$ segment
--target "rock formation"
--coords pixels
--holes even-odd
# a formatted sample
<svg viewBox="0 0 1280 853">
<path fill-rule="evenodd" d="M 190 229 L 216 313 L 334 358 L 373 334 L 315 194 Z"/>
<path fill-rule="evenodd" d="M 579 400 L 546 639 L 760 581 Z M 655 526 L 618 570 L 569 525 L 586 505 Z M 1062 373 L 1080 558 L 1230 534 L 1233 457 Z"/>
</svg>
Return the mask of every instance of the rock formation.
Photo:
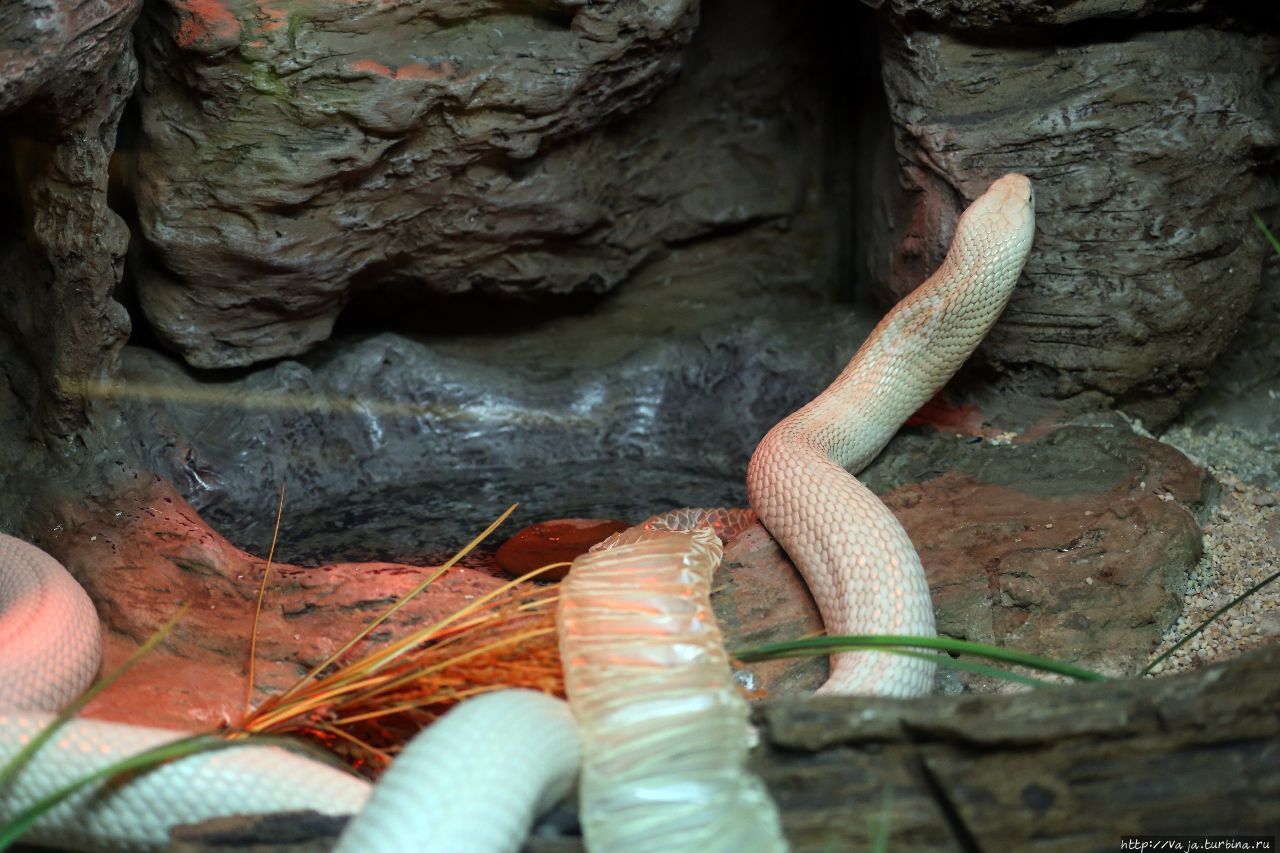
<svg viewBox="0 0 1280 853">
<path fill-rule="evenodd" d="M 120 118 L 138 77 L 130 30 L 141 7 L 141 0 L 106 0 L 94 3 L 30 0 L 13 0 L 0 8 L 0 211 L 0 268 L 5 278 L 0 300 L 0 352 L 9 352 L 4 371 L 26 410 L 37 418 L 36 434 L 51 442 L 86 426 L 89 404 L 83 392 L 85 383 L 110 378 L 118 367 L 118 353 L 129 331 L 129 320 L 114 292 L 121 279 L 129 231 L 107 199 L 108 167 Z"/>
<path fill-rule="evenodd" d="M 983 351 L 996 367 L 1075 409 L 1120 406 L 1150 423 L 1163 424 L 1205 383 L 1206 371 L 1231 339 L 1258 289 L 1261 263 L 1268 249 L 1250 222 L 1250 213 L 1278 200 L 1272 167 L 1280 136 L 1274 97 L 1267 86 L 1280 56 L 1280 38 L 1263 28 L 1275 10 L 1236 15 L 1201 9 L 1202 4 L 1103 2 L 1047 4 L 936 2 L 885 3 L 890 13 L 881 34 L 882 66 L 903 186 L 910 192 L 885 226 L 898 241 L 894 250 L 868 259 L 875 280 L 887 281 L 887 299 L 895 300 L 914 287 L 939 259 L 961 200 L 979 195 L 991 174 L 1015 168 L 1035 177 L 1038 237 L 1021 287 Z"/>
</svg>

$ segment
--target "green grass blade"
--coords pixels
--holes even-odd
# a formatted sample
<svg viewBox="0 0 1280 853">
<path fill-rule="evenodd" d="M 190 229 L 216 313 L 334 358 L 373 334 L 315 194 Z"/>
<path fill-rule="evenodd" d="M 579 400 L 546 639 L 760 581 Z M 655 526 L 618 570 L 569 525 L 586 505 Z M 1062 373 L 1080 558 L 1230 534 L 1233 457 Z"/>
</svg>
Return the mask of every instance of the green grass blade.
<svg viewBox="0 0 1280 853">
<path fill-rule="evenodd" d="M 1106 681 L 1105 676 L 1084 668 L 1015 650 L 943 637 L 922 637 L 887 635 L 848 635 L 815 637 L 763 645 L 748 649 L 736 650 L 731 653 L 737 659 L 746 662 L 810 655 L 822 655 L 849 651 L 931 649 L 952 654 L 967 655 L 1056 674 L 1083 681 Z"/>
<path fill-rule="evenodd" d="M 884 650 L 899 655 L 932 660 L 941 666 L 1016 683 L 1035 688 L 1056 686 L 1056 683 L 1000 668 L 962 659 L 953 658 L 949 656 L 897 648 Z"/>
<path fill-rule="evenodd" d="M 1210 624 L 1244 600 L 1271 583 L 1280 577 L 1280 570 L 1253 586 L 1216 611 L 1206 619 L 1197 627 L 1152 661 L 1140 671 L 1139 676 L 1149 675 L 1156 667 L 1170 656 L 1178 649 L 1207 628 Z"/>
<path fill-rule="evenodd" d="M 1277 254 L 1280 254 L 1280 241 L 1267 226 L 1259 214 L 1255 212 L 1253 218 L 1256 224 L 1263 233 Z"/>
</svg>

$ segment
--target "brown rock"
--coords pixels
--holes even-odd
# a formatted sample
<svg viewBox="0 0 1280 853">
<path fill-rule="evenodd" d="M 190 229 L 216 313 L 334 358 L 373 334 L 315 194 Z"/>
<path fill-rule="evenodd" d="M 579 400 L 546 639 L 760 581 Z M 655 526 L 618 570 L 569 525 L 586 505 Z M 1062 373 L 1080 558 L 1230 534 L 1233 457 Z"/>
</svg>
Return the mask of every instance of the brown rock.
<svg viewBox="0 0 1280 853">
<path fill-rule="evenodd" d="M 85 393 L 87 385 L 110 376 L 118 365 L 119 352 L 129 332 L 129 319 L 113 294 L 121 279 L 129 235 L 124 222 L 107 204 L 108 170 L 120 117 L 138 76 L 130 32 L 142 0 L 104 0 L 88 3 L 65 0 L 8 0 L 0 5 L 0 166 L 0 205 L 6 225 L 0 229 L 0 262 L 5 284 L 0 299 L 0 328 L 15 335 L 23 358 L 5 370 L 20 395 L 36 412 L 38 429 L 47 436 L 65 436 L 86 425 L 92 401 Z"/>
<path fill-rule="evenodd" d="M 882 70 L 897 144 L 879 156 L 884 169 L 899 168 L 898 186 L 885 181 L 877 189 L 895 201 L 872 204 L 864 245 L 873 280 L 888 283 L 881 300 L 894 302 L 926 278 L 943 256 L 959 211 L 1004 171 L 1024 172 L 1035 182 L 1038 232 L 1021 286 L 982 349 L 988 361 L 1040 396 L 1070 399 L 1077 410 L 1119 404 L 1151 425 L 1167 422 L 1206 381 L 1207 370 L 1238 328 L 1258 288 L 1265 241 L 1247 237 L 1242 211 L 1264 208 L 1280 200 L 1275 184 L 1258 180 L 1280 138 L 1280 126 L 1268 90 L 1280 44 L 1273 27 L 1217 29 L 1207 13 L 1201 25 L 1147 26 L 1142 19 L 1126 24 L 1119 38 L 1078 28 L 1069 39 L 1057 24 L 1123 7 L 1129 14 L 1164 3 L 978 3 L 965 0 L 904 0 L 884 4 L 890 26 L 882 28 Z M 1004 20 L 1018 10 L 1023 23 L 1040 27 L 1033 37 Z M 980 39 L 945 30 L 960 25 L 981 31 Z"/>
<path fill-rule="evenodd" d="M 941 635 L 1009 647 L 1094 668 L 1111 675 L 1131 675 L 1145 663 L 1163 631 L 1177 619 L 1185 577 L 1200 555 L 1200 530 L 1193 511 L 1202 511 L 1210 485 L 1204 474 L 1177 451 L 1122 429 L 1067 427 L 1025 444 L 998 444 L 938 435 L 901 434 L 863 477 L 902 522 L 916 546 L 929 578 Z M 717 613 L 735 648 L 803 636 L 820 630 L 820 621 L 794 569 L 776 544 L 761 530 L 730 545 L 726 568 L 729 589 L 716 602 Z M 817 686 L 823 673 L 791 661 L 780 671 L 759 674 L 774 695 Z M 964 673 L 964 683 L 984 686 Z"/>
<path fill-rule="evenodd" d="M 149 4 L 139 31 L 145 83 L 139 94 L 143 134 L 136 189 L 141 228 L 151 251 L 138 257 L 139 295 L 157 334 L 195 366 L 222 367 L 300 353 L 327 337 L 349 294 L 371 285 L 394 283 L 410 292 L 565 293 L 606 291 L 648 256 L 659 223 L 617 214 L 633 206 L 634 162 L 623 168 L 610 143 L 596 138 L 560 145 L 644 104 L 675 75 L 698 19 L 697 0 L 591 4 L 560 3 L 496 10 L 489 4 L 469 3 L 427 8 L 421 3 L 366 6 L 330 1 L 285 22 L 261 13 L 254 0 L 230 0 L 210 8 L 173 0 Z"/>
<path fill-rule="evenodd" d="M 1211 485 L 1204 473 L 1174 449 L 1134 434 L 1127 429 L 1067 427 L 1025 444 L 1002 445 L 943 437 L 902 436 L 866 476 L 910 533 L 930 577 L 940 634 L 1011 647 L 1096 668 L 1109 674 L 1131 674 L 1143 665 L 1164 630 L 1177 619 L 1184 580 L 1202 552 L 1196 512 L 1202 511 Z"/>
<path fill-rule="evenodd" d="M 265 561 L 240 551 L 213 530 L 165 483 L 159 479 L 103 501 L 56 502 L 40 511 L 51 521 L 37 526 L 51 532 L 37 544 L 62 561 L 93 598 L 106 631 L 105 670 L 111 670 L 186 603 L 190 608 L 163 643 L 88 707 L 90 716 L 178 728 L 207 727 L 238 718 L 243 708 L 253 615 Z M 429 568 L 390 563 L 347 563 L 308 568 L 279 563 L 272 567 L 259 626 L 255 672 L 256 696 L 280 692 L 336 651 L 380 612 L 419 584 Z M 503 584 L 494 574 L 456 565 L 379 627 L 369 642 L 403 635 L 451 613 Z"/>
<path fill-rule="evenodd" d="M 41 112 L 47 121 L 45 128 L 65 129 L 79 117 L 100 108 L 99 99 L 106 94 L 97 87 L 99 74 L 130 54 L 130 30 L 142 6 L 141 0 L 104 0 L 89 4 L 68 0 L 9 0 L 0 6 L 0 116 L 26 108 Z"/>
<path fill-rule="evenodd" d="M 631 527 L 627 522 L 614 519 L 565 518 L 549 520 L 531 525 L 519 531 L 503 543 L 493 555 L 500 567 L 511 576 L 518 577 L 545 565 L 562 562 L 568 563 L 610 535 Z M 568 565 L 541 573 L 537 580 L 560 580 L 568 573 Z"/>
<path fill-rule="evenodd" d="M 848 697 L 771 701 L 756 711 L 763 745 L 751 762 L 777 800 L 787 837 L 796 853 L 881 847 L 915 851 L 1110 850 L 1126 835 L 1272 834 L 1280 823 L 1280 717 L 1274 711 L 1280 701 L 1280 647 L 1274 647 L 1176 678 L 1140 679 L 1032 691 L 1015 696 L 938 696 L 917 700 L 860 699 Z"/>
</svg>

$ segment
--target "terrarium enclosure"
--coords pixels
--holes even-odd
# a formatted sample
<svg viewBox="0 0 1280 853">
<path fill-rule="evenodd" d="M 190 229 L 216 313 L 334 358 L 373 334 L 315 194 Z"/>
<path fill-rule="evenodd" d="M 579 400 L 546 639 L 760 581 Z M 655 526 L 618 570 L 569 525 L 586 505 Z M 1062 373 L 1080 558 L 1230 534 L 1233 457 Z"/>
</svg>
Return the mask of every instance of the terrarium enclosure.
<svg viewBox="0 0 1280 853">
<path fill-rule="evenodd" d="M 1280 233 L 1280 12 L 1267 3 L 1190 0 L 532 0 L 305 0 L 6 0 L 0 8 L 0 528 L 54 554 L 89 592 L 107 629 L 106 663 L 119 662 L 186 600 L 194 610 L 100 714 L 178 726 L 215 723 L 242 701 L 244 641 L 267 551 L 282 565 L 262 622 L 260 689 L 277 688 L 328 654 L 374 610 L 518 502 L 506 526 L 389 629 L 442 613 L 505 582 L 492 551 L 520 527 L 565 517 L 635 521 L 676 506 L 746 506 L 744 471 L 760 437 L 827 386 L 883 314 L 939 266 L 961 211 L 1005 172 L 1027 174 L 1035 190 L 1036 240 L 1008 308 L 956 380 L 915 417 L 863 477 L 908 530 L 927 571 L 941 634 L 1049 655 L 1113 675 L 1132 675 L 1215 608 L 1273 571 L 1280 552 L 1280 265 L 1261 225 Z M 717 589 L 717 617 L 737 645 L 820 631 L 821 620 L 783 554 L 761 529 L 732 543 Z M 1273 643 L 1280 633 L 1274 584 L 1165 666 L 1180 671 Z M 934 778 L 954 799 L 929 808 L 904 798 L 894 814 L 924 847 L 980 830 L 957 775 Z M 819 838 L 866 841 L 866 825 L 834 830 L 821 818 L 839 802 L 783 800 L 783 823 L 799 849 Z M 780 767 L 808 748 L 806 723 L 771 705 L 759 719 Z M 757 685 L 776 698 L 822 682 L 819 658 L 761 668 Z M 1184 808 L 1244 827 L 1258 812 L 1216 800 Z M 1240 762 L 1260 761 L 1275 728 L 1241 734 Z M 1072 836 L 1067 818 L 992 837 Z M 905 786 L 918 753 L 886 734 Z M 981 677 L 947 674 L 942 692 L 992 689 Z M 1055 795 L 1083 809 L 1097 791 L 1069 781 Z M 844 794 L 879 803 L 879 787 Z M 796 779 L 762 774 L 784 792 Z"/>
</svg>

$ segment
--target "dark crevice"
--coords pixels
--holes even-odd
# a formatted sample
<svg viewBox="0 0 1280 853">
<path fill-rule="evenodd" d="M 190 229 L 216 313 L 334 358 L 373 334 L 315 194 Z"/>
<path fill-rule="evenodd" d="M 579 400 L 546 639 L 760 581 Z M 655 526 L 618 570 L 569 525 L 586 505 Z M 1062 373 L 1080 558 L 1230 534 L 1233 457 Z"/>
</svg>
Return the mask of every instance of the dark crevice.
<svg viewBox="0 0 1280 853">
<path fill-rule="evenodd" d="M 1165 32 L 1189 31 L 1209 28 L 1253 34 L 1275 29 L 1280 23 L 1280 7 L 1243 0 L 1228 0 L 1200 13 L 1180 13 L 1169 11 L 1125 17 L 1092 17 L 1064 24 L 1045 24 L 1033 20 L 1040 10 L 1032 9 L 1024 16 L 1005 12 L 988 15 L 958 15 L 940 27 L 930 14 L 909 12 L 906 16 L 886 16 L 895 28 L 905 33 L 924 32 L 944 32 L 973 45 L 1006 48 L 1013 44 L 1027 48 L 1070 48 L 1099 43 L 1123 42 L 1144 36 Z"/>
<path fill-rule="evenodd" d="M 916 764 L 928 790 L 938 805 L 939 810 L 947 824 L 958 847 L 967 853 L 981 853 L 983 847 L 967 825 L 943 782 L 932 771 L 925 756 L 920 756 Z"/>
<path fill-rule="evenodd" d="M 540 294 L 536 300 L 509 294 L 492 292 L 481 286 L 474 292 L 459 294 L 441 294 L 427 290 L 419 284 L 383 285 L 360 290 L 350 301 L 335 324 L 332 340 L 361 337 L 382 332 L 395 332 L 411 337 L 447 336 L 453 339 L 468 336 L 488 336 L 534 328 L 567 316 L 589 316 L 607 296 L 585 293 L 550 297 Z"/>
</svg>

